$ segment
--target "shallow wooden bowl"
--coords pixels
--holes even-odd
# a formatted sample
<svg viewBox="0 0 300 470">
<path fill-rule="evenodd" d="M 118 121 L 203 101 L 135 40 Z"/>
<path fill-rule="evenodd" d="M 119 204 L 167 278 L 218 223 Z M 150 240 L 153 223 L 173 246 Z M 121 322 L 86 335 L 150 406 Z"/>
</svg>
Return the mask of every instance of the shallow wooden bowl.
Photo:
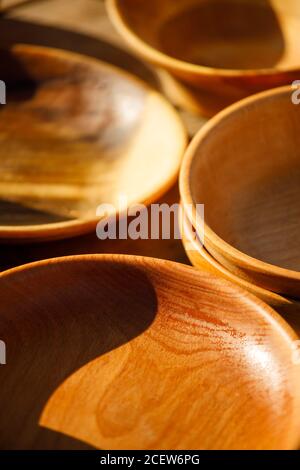
<svg viewBox="0 0 300 470">
<path fill-rule="evenodd" d="M 0 331 L 7 350 L 7 364 L 0 368 L 1 380 L 0 447 L 5 448 L 81 448 L 83 442 L 98 448 L 126 449 L 288 449 L 297 447 L 300 435 L 300 366 L 293 362 L 294 342 L 297 338 L 292 329 L 272 310 L 253 296 L 219 278 L 183 265 L 154 259 L 107 255 L 95 255 L 58 259 L 29 265 L 2 273 L 0 286 L 1 304 Z"/>
<path fill-rule="evenodd" d="M 300 66 L 300 49 L 298 37 L 300 26 L 300 5 L 298 0 L 210 0 L 107 0 L 109 14 L 116 28 L 128 43 L 139 55 L 170 73 L 179 80 L 178 84 L 165 75 L 166 86 L 179 102 L 207 114 L 212 114 L 231 103 L 256 92 L 290 83 L 299 78 Z"/>
<path fill-rule="evenodd" d="M 283 87 L 251 97 L 227 109 L 211 120 L 197 135 L 188 150 L 183 164 L 181 176 L 181 198 L 186 207 L 191 208 L 200 203 L 205 203 L 204 245 L 216 260 L 237 276 L 269 290 L 293 297 L 300 297 L 300 107 L 291 103 L 291 87 Z M 199 233 L 202 228 L 197 220 L 195 211 L 191 209 L 188 216 Z"/>
<path fill-rule="evenodd" d="M 179 117 L 163 97 L 130 75 L 118 69 L 93 59 L 60 50 L 24 45 L 17 45 L 8 50 L 0 50 L 1 78 L 7 84 L 7 104 L 0 107 L 0 240 L 13 241 L 43 240 L 73 236 L 93 230 L 97 223 L 96 211 L 98 205 L 105 203 L 119 207 L 120 196 L 127 197 L 128 203 L 150 203 L 168 189 L 176 179 L 186 143 L 186 135 Z"/>
</svg>

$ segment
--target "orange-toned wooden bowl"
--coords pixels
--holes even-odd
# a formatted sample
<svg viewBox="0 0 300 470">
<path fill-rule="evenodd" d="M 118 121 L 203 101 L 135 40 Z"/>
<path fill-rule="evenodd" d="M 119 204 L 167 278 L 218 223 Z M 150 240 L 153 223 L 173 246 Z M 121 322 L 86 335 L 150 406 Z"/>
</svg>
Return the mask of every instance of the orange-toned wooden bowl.
<svg viewBox="0 0 300 470">
<path fill-rule="evenodd" d="M 300 365 L 294 361 L 294 348 L 297 337 L 287 324 L 269 307 L 243 290 L 217 277 L 190 267 L 156 259 L 106 255 L 94 255 L 44 261 L 12 270 L 0 275 L 0 290 L 1 302 L 0 331 L 7 350 L 7 364 L 0 367 L 1 382 L 0 445 L 3 449 L 34 448 L 82 448 L 85 444 L 102 449 L 292 449 L 298 446 L 300 435 Z"/>
<path fill-rule="evenodd" d="M 218 262 L 240 278 L 269 290 L 292 297 L 300 297 L 300 107 L 293 104 L 291 99 L 292 91 L 290 87 L 283 87 L 248 98 L 232 106 L 215 117 L 198 133 L 187 151 L 182 168 L 180 185 L 182 202 L 191 208 L 200 203 L 205 203 L 204 246 Z M 199 234 L 203 226 L 192 209 L 188 215 Z"/>
<path fill-rule="evenodd" d="M 169 90 L 176 101 L 193 109 L 206 114 L 212 114 L 233 102 L 268 88 L 285 85 L 299 78 L 300 66 L 300 49 L 298 37 L 300 26 L 300 5 L 298 0 L 175 0 L 107 0 L 109 14 L 116 28 L 131 47 L 142 57 L 163 69 L 163 80 L 167 91 Z"/>
<path fill-rule="evenodd" d="M 96 212 L 99 204 L 109 204 L 113 206 L 108 215 L 120 207 L 120 197 L 127 198 L 128 203 L 151 203 L 173 185 L 176 180 L 186 143 L 186 133 L 178 115 L 164 98 L 136 78 L 114 67 L 93 59 L 60 50 L 27 45 L 15 45 L 10 50 L 0 50 L 1 78 L 7 85 L 7 104 L 0 107 L 0 240 L 14 242 L 45 240 L 73 236 L 94 230 L 99 219 Z"/>
</svg>

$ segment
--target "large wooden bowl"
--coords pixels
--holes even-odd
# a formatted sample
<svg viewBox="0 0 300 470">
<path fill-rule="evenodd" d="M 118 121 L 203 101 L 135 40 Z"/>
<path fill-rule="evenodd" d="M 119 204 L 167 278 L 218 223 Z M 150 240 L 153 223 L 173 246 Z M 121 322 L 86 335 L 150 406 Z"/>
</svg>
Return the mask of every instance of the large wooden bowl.
<svg viewBox="0 0 300 470">
<path fill-rule="evenodd" d="M 215 259 L 237 276 L 269 290 L 293 297 L 300 297 L 300 107 L 293 104 L 291 100 L 292 91 L 290 87 L 283 87 L 251 97 L 227 109 L 211 120 L 197 135 L 186 153 L 181 175 L 181 198 L 188 209 L 200 203 L 205 203 L 204 245 Z M 197 219 L 195 211 L 191 210 L 188 216 L 199 234 L 202 226 Z"/>
<path fill-rule="evenodd" d="M 206 114 L 212 114 L 231 103 L 254 93 L 270 88 L 287 84 L 299 78 L 300 66 L 300 47 L 298 38 L 300 27 L 300 4 L 298 0 L 172 0 L 107 0 L 109 14 L 116 28 L 131 47 L 141 56 L 164 70 L 163 79 L 166 89 L 182 104 Z"/>
<path fill-rule="evenodd" d="M 98 256 L 94 255 L 52 260 L 25 266 L 0 275 L 1 316 L 0 331 L 7 350 L 7 364 L 0 367 L 1 382 L 0 395 L 0 446 L 5 449 L 58 448 L 82 448 L 85 444 L 104 449 L 292 449 L 298 446 L 300 435 L 300 366 L 295 360 L 295 342 L 297 337 L 290 328 L 275 312 L 245 291 L 219 278 L 183 265 L 153 259 L 108 255 Z"/>
<path fill-rule="evenodd" d="M 8 50 L 0 50 L 1 79 L 5 81 L 7 89 L 7 104 L 0 107 L 0 241 L 14 241 L 43 240 L 69 237 L 94 230 L 98 220 L 96 211 L 99 204 L 111 204 L 112 208 L 107 207 L 107 216 L 120 207 L 120 197 L 127 198 L 128 203 L 151 203 L 175 182 L 186 143 L 186 133 L 177 114 L 164 98 L 144 84 L 125 72 L 96 60 L 60 50 L 27 45 L 17 45 Z"/>
</svg>

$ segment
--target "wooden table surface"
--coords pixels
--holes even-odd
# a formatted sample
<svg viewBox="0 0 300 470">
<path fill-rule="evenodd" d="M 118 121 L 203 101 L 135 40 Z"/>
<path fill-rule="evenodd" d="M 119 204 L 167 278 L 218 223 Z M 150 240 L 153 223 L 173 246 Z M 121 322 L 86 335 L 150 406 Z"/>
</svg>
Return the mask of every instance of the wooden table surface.
<svg viewBox="0 0 300 470">
<path fill-rule="evenodd" d="M 18 42 L 39 44 L 67 49 L 92 56 L 124 68 L 150 83 L 154 87 L 159 88 L 158 79 L 154 70 L 136 58 L 128 51 L 108 20 L 103 1 L 99 0 L 29 0 L 26 4 L 10 10 L 0 20 L 0 39 L 2 45 Z M 94 233 L 87 236 L 57 242 L 12 246 L 0 246 L 0 271 L 16 266 L 37 260 L 69 255 L 93 253 L 117 253 L 149 256 L 189 263 L 180 240 L 151 240 L 99 241 Z M 203 124 L 204 120 L 185 112 L 180 112 L 191 137 Z M 179 197 L 177 184 L 173 189 L 158 202 L 178 203 Z M 19 0 L 2 0 L 2 9 L 19 2 Z"/>
</svg>

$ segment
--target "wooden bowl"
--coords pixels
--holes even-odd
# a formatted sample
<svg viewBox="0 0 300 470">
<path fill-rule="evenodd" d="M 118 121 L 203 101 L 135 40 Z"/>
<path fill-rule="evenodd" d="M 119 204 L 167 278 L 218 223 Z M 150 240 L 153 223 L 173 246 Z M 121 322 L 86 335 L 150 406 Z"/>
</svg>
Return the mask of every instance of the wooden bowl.
<svg viewBox="0 0 300 470">
<path fill-rule="evenodd" d="M 266 289 L 293 297 L 300 298 L 300 107 L 291 103 L 291 87 L 283 87 L 254 96 L 232 106 L 211 120 L 197 135 L 188 150 L 182 168 L 180 189 L 182 201 L 191 213 L 187 215 L 199 233 L 202 227 L 193 208 L 199 203 L 205 204 L 204 243 L 205 247 L 218 262 L 237 276 Z"/>
<path fill-rule="evenodd" d="M 186 143 L 186 134 L 179 117 L 163 97 L 141 82 L 123 71 L 93 59 L 60 50 L 27 45 L 17 45 L 8 50 L 0 50 L 1 78 L 7 85 L 7 104 L 0 109 L 0 241 L 35 241 L 69 237 L 92 231 L 99 219 L 96 215 L 97 206 L 103 203 L 119 207 L 119 196 L 127 197 L 128 203 L 150 203 L 166 191 L 176 180 Z M 115 210 L 113 206 L 106 214 L 110 216 Z"/>
<path fill-rule="evenodd" d="M 7 349 L 7 364 L 0 368 L 1 380 L 0 447 L 6 449 L 26 448 L 82 448 L 83 443 L 105 449 L 295 449 L 300 439 L 300 367 L 293 359 L 296 334 L 275 312 L 245 291 L 219 278 L 183 265 L 147 258 L 106 255 L 94 255 L 44 261 L 2 273 L 0 287 L 1 303 L 0 332 Z"/>
<path fill-rule="evenodd" d="M 217 0 L 211 1 L 201 0 L 107 0 L 108 11 L 113 22 L 119 32 L 136 53 L 172 75 L 175 79 L 165 76 L 166 88 L 170 88 L 175 101 L 206 114 L 212 114 L 235 101 L 263 90 L 289 84 L 293 81 L 299 79 L 300 65 L 300 48 L 298 38 L 300 26 L 300 3 L 296 0 Z"/>
<path fill-rule="evenodd" d="M 202 244 L 200 239 L 188 220 L 184 213 L 182 219 L 180 226 L 183 244 L 191 264 L 201 270 L 212 273 L 226 279 L 231 282 L 238 285 L 255 295 L 275 309 L 288 308 L 298 304 L 298 308 L 300 309 L 300 304 L 292 300 L 275 293 L 262 288 L 243 279 L 237 276 L 232 273 L 212 257 Z"/>
</svg>

